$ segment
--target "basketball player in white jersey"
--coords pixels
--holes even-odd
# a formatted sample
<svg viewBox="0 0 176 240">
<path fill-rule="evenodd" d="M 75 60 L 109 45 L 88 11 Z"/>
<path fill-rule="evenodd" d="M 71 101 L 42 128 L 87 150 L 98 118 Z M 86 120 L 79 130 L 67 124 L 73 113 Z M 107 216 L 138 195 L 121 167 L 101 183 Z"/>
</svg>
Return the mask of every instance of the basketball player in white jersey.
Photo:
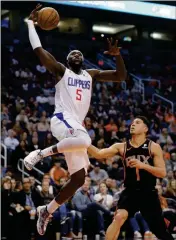
<svg viewBox="0 0 176 240">
<path fill-rule="evenodd" d="M 89 164 L 89 159 L 87 153 L 87 149 L 91 144 L 91 140 L 86 130 L 82 124 L 87 113 L 90 105 L 92 86 L 92 79 L 100 81 L 112 81 L 119 82 L 126 79 L 126 69 L 118 47 L 117 46 L 117 41 L 112 47 L 112 41 L 108 40 L 109 48 L 105 53 L 116 57 L 116 63 L 118 66 L 118 71 L 116 70 L 102 71 L 93 69 L 89 70 L 83 70 L 82 66 L 84 59 L 83 54 L 77 50 L 71 51 L 67 57 L 68 64 L 68 68 L 56 60 L 50 53 L 43 49 L 39 38 L 35 29 L 34 22 L 37 22 L 37 12 L 41 5 L 39 4 L 31 13 L 28 21 L 29 39 L 33 49 L 43 65 L 55 76 L 56 82 L 55 89 L 56 87 L 55 100 L 55 111 L 53 116 L 51 119 L 51 129 L 53 136 L 59 140 L 58 144 L 42 150 L 37 150 L 32 152 L 24 159 L 24 163 L 27 169 L 31 170 L 34 165 L 45 157 L 59 153 L 63 153 L 68 167 L 68 170 L 71 176 L 70 179 L 51 203 L 46 206 L 42 206 L 38 207 L 38 214 L 39 216 L 37 224 L 37 228 L 40 235 L 45 233 L 49 218 L 54 211 L 74 194 L 78 188 L 79 188 L 84 184 L 85 178 Z"/>
</svg>

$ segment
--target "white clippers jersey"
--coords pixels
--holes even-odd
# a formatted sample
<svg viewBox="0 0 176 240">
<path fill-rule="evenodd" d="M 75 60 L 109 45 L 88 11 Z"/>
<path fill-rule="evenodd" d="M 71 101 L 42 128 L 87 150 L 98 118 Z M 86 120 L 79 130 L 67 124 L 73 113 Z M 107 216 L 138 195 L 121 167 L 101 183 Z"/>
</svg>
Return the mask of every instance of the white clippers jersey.
<svg viewBox="0 0 176 240">
<path fill-rule="evenodd" d="M 55 85 L 56 90 L 55 97 L 55 112 L 53 113 L 58 113 L 62 112 L 65 119 L 68 118 L 73 118 L 79 122 L 82 123 L 87 114 L 88 110 L 89 110 L 91 97 L 92 87 L 92 78 L 84 69 L 80 75 L 76 74 L 72 71 L 70 69 L 66 68 L 64 75 L 60 81 Z"/>
</svg>

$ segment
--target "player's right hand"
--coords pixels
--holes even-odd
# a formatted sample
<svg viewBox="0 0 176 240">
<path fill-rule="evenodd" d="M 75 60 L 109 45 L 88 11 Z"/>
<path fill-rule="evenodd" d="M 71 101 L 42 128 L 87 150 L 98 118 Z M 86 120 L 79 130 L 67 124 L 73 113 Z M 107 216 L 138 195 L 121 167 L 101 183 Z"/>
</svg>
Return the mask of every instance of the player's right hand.
<svg viewBox="0 0 176 240">
<path fill-rule="evenodd" d="M 41 4 L 37 4 L 36 8 L 32 11 L 28 19 L 34 21 L 32 22 L 37 22 L 38 12 L 38 10 L 43 6 Z"/>
</svg>

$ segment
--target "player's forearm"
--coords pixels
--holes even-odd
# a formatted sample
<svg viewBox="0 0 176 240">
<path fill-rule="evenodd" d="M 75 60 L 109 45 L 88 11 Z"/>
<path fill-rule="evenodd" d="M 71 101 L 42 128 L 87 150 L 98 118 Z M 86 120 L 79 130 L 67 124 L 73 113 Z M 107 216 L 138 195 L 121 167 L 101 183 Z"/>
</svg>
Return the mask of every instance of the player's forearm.
<svg viewBox="0 0 176 240">
<path fill-rule="evenodd" d="M 93 157 L 97 159 L 101 158 L 100 157 L 99 153 L 100 151 L 101 150 L 95 147 L 96 146 L 91 145 L 88 149 L 88 153 Z"/>
<path fill-rule="evenodd" d="M 127 73 L 125 65 L 122 57 L 121 54 L 117 56 L 116 57 L 116 71 L 117 69 L 119 79 L 122 81 L 126 80 Z"/>
<path fill-rule="evenodd" d="M 103 161 L 101 160 L 107 157 L 106 154 L 106 149 L 99 149 L 92 145 L 88 148 L 88 153 L 92 156 L 97 159 L 101 162 Z"/>
<path fill-rule="evenodd" d="M 147 171 L 156 177 L 160 178 L 164 178 L 166 175 L 166 169 L 164 168 L 155 167 L 145 164 L 144 165 L 143 169 Z"/>
<path fill-rule="evenodd" d="M 30 42 L 33 49 L 34 50 L 37 48 L 42 47 L 41 43 L 35 28 L 34 24 L 32 20 L 27 20 L 28 29 L 29 37 Z"/>
</svg>

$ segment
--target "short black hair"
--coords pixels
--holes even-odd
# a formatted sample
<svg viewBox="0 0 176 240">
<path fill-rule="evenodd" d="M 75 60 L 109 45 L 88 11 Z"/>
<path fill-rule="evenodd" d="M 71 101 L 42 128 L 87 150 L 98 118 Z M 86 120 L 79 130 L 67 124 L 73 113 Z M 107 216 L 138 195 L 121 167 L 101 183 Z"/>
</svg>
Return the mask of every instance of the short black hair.
<svg viewBox="0 0 176 240">
<path fill-rule="evenodd" d="M 150 123 L 148 119 L 144 116 L 136 116 L 135 119 L 137 118 L 142 120 L 144 123 L 145 124 L 146 124 L 149 130 L 150 127 Z"/>
</svg>

